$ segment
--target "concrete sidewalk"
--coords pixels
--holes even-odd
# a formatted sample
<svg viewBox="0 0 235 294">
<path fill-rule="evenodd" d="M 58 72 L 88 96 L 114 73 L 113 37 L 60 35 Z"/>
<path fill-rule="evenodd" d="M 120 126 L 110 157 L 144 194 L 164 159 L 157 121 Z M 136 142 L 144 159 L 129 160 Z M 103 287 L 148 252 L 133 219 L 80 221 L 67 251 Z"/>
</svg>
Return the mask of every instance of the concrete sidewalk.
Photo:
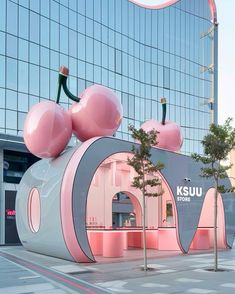
<svg viewBox="0 0 235 294">
<path fill-rule="evenodd" d="M 59 285 L 50 281 L 50 280 L 37 274 L 33 271 L 21 266 L 14 263 L 14 262 L 10 261 L 5 258 L 0 256 L 0 294 L 14 294 L 29 293 L 44 294 L 48 293 L 52 294 L 56 294 L 73 293 L 64 289 Z"/>
<path fill-rule="evenodd" d="M 219 267 L 225 271 L 213 272 L 206 270 L 213 267 L 213 252 L 199 253 L 192 252 L 184 256 L 178 252 L 164 252 L 153 255 L 149 258 L 148 264 L 153 270 L 145 273 L 140 269 L 142 264 L 142 250 L 135 250 L 129 260 L 103 259 L 98 263 L 92 264 L 77 264 L 63 260 L 45 256 L 29 252 L 20 247 L 0 247 L 0 252 L 7 253 L 13 256 L 17 256 L 23 260 L 27 260 L 35 264 L 63 274 L 67 277 L 99 287 L 93 292 L 85 292 L 88 293 L 102 293 L 102 289 L 106 289 L 107 293 L 138 293 L 142 294 L 179 293 L 235 293 L 235 248 L 228 250 L 219 252 Z M 49 294 L 74 293 L 63 284 L 49 280 L 44 277 L 26 269 L 15 269 L 11 272 L 11 267 L 7 269 L 9 266 L 8 261 L 1 258 L 1 262 L 0 269 L 1 273 L 0 280 L 0 293 L 34 293 Z M 11 286 L 27 286 L 29 282 L 35 286 L 29 292 L 28 288 L 21 288 L 23 292 L 2 292 L 9 282 L 11 278 Z M 2 276 L 2 271 L 9 275 L 4 279 Z M 26 277 L 22 279 L 19 275 Z M 75 293 L 81 292 L 77 291 Z"/>
</svg>

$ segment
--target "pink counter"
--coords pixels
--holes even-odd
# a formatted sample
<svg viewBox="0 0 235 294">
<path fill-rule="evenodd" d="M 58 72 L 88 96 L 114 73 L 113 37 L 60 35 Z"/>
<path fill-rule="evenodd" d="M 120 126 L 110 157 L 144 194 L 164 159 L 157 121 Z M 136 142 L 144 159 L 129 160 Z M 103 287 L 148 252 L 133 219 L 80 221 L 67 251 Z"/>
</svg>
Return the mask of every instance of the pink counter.
<svg viewBox="0 0 235 294">
<path fill-rule="evenodd" d="M 130 247 L 141 248 L 142 246 L 142 231 L 124 231 L 126 232 L 122 232 L 126 235 L 126 246 L 125 246 L 127 250 Z"/>
<path fill-rule="evenodd" d="M 146 247 L 150 249 L 158 249 L 158 230 L 147 230 L 146 233 Z"/>
<path fill-rule="evenodd" d="M 91 248 L 94 255 L 102 255 L 105 257 L 119 257 L 123 256 L 123 251 L 131 247 L 139 248 L 143 248 L 143 236 L 142 230 L 89 230 L 88 233 L 88 237 Z M 147 248 L 158 249 L 158 230 L 146 230 L 146 244 Z"/>
<path fill-rule="evenodd" d="M 129 246 L 130 247 L 143 248 L 143 234 L 142 230 L 137 230 L 139 231 L 126 231 L 126 248 L 127 250 Z M 146 248 L 153 249 L 158 249 L 158 230 L 154 229 L 156 230 L 146 230 Z"/>
<path fill-rule="evenodd" d="M 88 230 L 88 237 L 91 248 L 94 255 L 101 255 L 105 257 L 123 257 L 124 250 L 128 250 L 128 248 L 143 248 L 143 233 L 141 229 L 131 230 L 119 229 L 121 230 Z M 153 230 L 146 230 L 146 248 L 150 249 L 167 250 L 180 250 L 177 240 L 176 232 L 176 228 L 168 227 L 164 227 Z M 191 244 L 190 249 L 204 250 L 210 248 L 210 228 L 198 228 Z"/>
<path fill-rule="evenodd" d="M 180 250 L 177 240 L 176 232 L 176 228 L 168 227 L 164 228 L 158 228 L 158 249 L 161 250 Z"/>
</svg>

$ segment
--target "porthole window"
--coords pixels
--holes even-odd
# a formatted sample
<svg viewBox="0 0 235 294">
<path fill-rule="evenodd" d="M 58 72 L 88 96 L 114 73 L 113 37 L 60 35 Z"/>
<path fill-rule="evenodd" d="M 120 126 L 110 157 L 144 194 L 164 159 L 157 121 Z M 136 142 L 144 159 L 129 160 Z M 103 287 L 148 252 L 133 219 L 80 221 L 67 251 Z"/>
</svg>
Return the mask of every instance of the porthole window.
<svg viewBox="0 0 235 294">
<path fill-rule="evenodd" d="M 40 225 L 41 211 L 40 196 L 39 191 L 35 188 L 33 188 L 30 192 L 28 199 L 28 223 L 31 230 L 31 231 L 35 233 L 39 231 Z"/>
</svg>

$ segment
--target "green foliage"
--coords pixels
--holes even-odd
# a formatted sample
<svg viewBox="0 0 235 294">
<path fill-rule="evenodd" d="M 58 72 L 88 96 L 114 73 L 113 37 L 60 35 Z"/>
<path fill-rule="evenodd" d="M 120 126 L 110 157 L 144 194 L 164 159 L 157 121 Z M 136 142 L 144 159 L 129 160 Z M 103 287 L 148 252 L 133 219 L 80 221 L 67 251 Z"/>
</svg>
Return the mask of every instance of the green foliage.
<svg viewBox="0 0 235 294">
<path fill-rule="evenodd" d="M 201 176 L 207 178 L 214 178 L 216 182 L 220 179 L 224 179 L 228 177 L 227 171 L 231 168 L 232 164 L 220 165 L 221 161 L 226 161 L 230 152 L 235 146 L 235 130 L 230 124 L 232 120 L 231 118 L 228 118 L 224 124 L 225 125 L 217 125 L 213 124 L 210 126 L 209 133 L 203 138 L 202 143 L 204 150 L 204 155 L 195 154 L 197 153 L 192 154 L 192 158 L 199 162 L 203 162 L 204 166 L 201 170 Z M 226 189 L 222 184 L 217 190 L 222 193 L 230 191 L 232 189 Z"/>
<path fill-rule="evenodd" d="M 144 196 L 155 197 L 159 196 L 163 194 L 163 190 L 156 192 L 152 193 L 148 192 L 148 187 L 153 187 L 161 185 L 161 180 L 156 175 L 156 173 L 162 170 L 164 166 L 160 161 L 155 164 L 151 161 L 151 155 L 150 151 L 152 146 L 157 144 L 157 137 L 158 131 L 152 130 L 149 132 L 145 132 L 142 128 L 138 130 L 133 127 L 135 126 L 129 126 L 129 130 L 131 131 L 133 139 L 138 141 L 141 144 L 138 146 L 132 145 L 132 151 L 134 155 L 131 159 L 128 157 L 128 164 L 133 167 L 137 174 L 133 179 L 132 186 L 136 188 L 141 190 Z"/>
<path fill-rule="evenodd" d="M 231 168 L 232 164 L 224 165 L 220 165 L 221 161 L 226 161 L 230 152 L 235 146 L 235 129 L 231 127 L 230 122 L 231 124 L 232 119 L 228 118 L 223 126 L 219 125 L 212 124 L 210 127 L 209 132 L 202 141 L 202 143 L 204 150 L 204 155 L 192 154 L 192 158 L 194 158 L 197 162 L 201 162 L 205 165 L 201 169 L 201 176 L 207 178 L 213 178 L 215 183 L 214 186 L 215 191 L 214 198 L 214 271 L 218 271 L 218 261 L 217 226 L 217 214 L 218 216 L 217 208 L 218 192 L 222 193 L 231 192 L 235 191 L 233 187 L 228 189 L 223 185 L 219 185 L 219 180 L 227 178 L 228 176 L 226 172 Z"/>
</svg>

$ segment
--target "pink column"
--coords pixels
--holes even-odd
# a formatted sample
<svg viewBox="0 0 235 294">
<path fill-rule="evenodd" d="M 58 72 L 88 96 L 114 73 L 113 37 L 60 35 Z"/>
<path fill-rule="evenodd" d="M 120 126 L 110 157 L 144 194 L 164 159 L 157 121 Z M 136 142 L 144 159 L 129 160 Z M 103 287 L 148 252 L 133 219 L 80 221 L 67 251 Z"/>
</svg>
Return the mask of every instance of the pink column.
<svg viewBox="0 0 235 294">
<path fill-rule="evenodd" d="M 124 242 L 124 232 L 118 231 L 104 231 L 103 236 L 103 256 L 106 257 L 121 257 L 123 256 Z"/>
</svg>

